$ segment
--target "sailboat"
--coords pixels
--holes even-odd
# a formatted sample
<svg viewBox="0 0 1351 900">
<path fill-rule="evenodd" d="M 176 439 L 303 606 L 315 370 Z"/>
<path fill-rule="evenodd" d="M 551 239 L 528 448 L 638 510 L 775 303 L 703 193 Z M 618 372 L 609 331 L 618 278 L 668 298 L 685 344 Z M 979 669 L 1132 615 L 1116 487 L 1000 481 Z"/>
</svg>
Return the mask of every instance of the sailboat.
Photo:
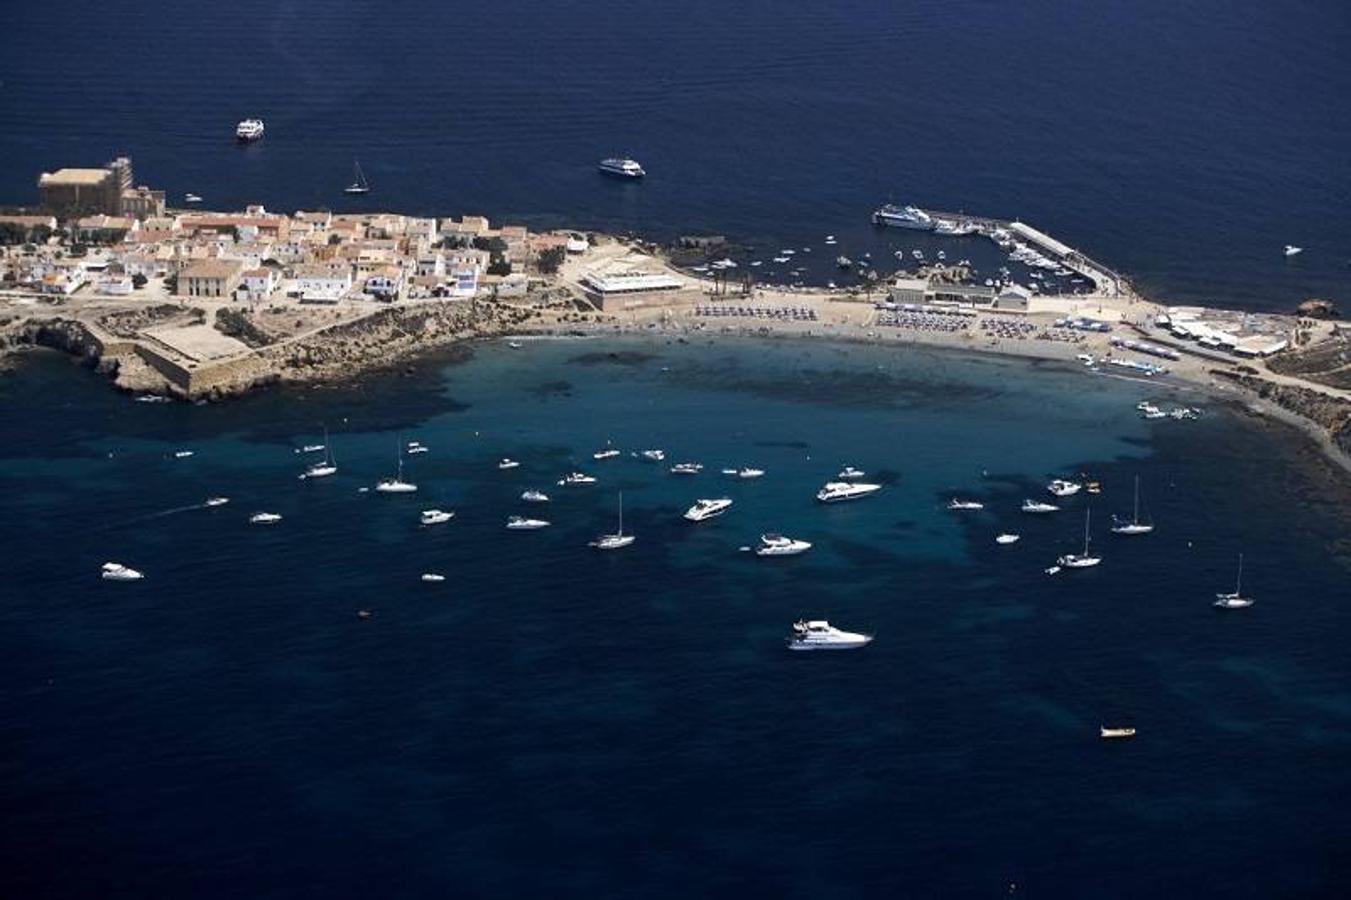
<svg viewBox="0 0 1351 900">
<path fill-rule="evenodd" d="M 1130 522 L 1121 522 L 1114 519 L 1114 523 L 1111 529 L 1112 533 L 1122 535 L 1138 535 L 1151 533 L 1154 527 L 1152 523 L 1141 523 L 1139 517 L 1139 479 L 1138 474 L 1135 478 L 1133 517 Z"/>
<path fill-rule="evenodd" d="M 617 532 L 612 534 L 604 534 L 589 542 L 589 546 L 603 550 L 611 550 L 626 547 L 633 543 L 636 538 L 632 535 L 624 535 L 623 530 L 623 515 L 622 492 L 619 492 L 619 523 Z"/>
<path fill-rule="evenodd" d="M 351 195 L 364 194 L 370 192 L 370 187 L 358 162 L 354 160 L 354 181 L 343 191 L 347 194 Z"/>
<path fill-rule="evenodd" d="M 398 454 L 397 473 L 395 477 L 380 479 L 375 488 L 376 492 L 393 493 L 417 492 L 417 485 L 403 480 L 402 463 L 402 445 L 396 445 Z"/>
<path fill-rule="evenodd" d="M 1082 554 L 1067 554 L 1060 557 L 1057 561 L 1060 566 L 1068 568 L 1086 568 L 1096 566 L 1101 562 L 1101 558 L 1089 554 L 1090 535 L 1090 516 L 1091 510 L 1086 510 L 1084 537 L 1084 546 Z"/>
<path fill-rule="evenodd" d="M 310 465 L 300 477 L 306 479 L 330 476 L 336 473 L 337 469 L 335 460 L 332 453 L 327 428 L 324 427 L 324 459 Z"/>
<path fill-rule="evenodd" d="M 1240 552 L 1238 560 L 1238 568 L 1235 591 L 1231 593 L 1217 593 L 1213 607 L 1224 609 L 1234 609 L 1250 607 L 1255 603 L 1254 599 L 1242 596 L 1241 587 L 1241 581 L 1243 562 L 1243 556 Z"/>
</svg>

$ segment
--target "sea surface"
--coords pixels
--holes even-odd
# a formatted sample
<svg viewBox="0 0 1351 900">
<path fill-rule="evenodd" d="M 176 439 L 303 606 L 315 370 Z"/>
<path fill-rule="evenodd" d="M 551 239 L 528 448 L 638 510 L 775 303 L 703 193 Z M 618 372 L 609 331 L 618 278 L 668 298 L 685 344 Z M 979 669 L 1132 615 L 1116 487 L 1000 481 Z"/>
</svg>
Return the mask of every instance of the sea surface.
<svg viewBox="0 0 1351 900">
<path fill-rule="evenodd" d="M 174 203 L 193 191 L 212 207 L 383 209 L 435 215 L 486 214 L 499 221 L 629 231 L 664 239 L 684 233 L 725 233 L 765 261 L 779 249 L 813 247 L 801 280 L 824 284 L 838 252 L 888 269 L 896 250 L 970 258 L 986 277 L 999 262 L 988 242 L 875 233 L 867 219 L 886 200 L 1027 221 L 1128 274 L 1157 300 L 1283 311 L 1313 295 L 1351 304 L 1351 114 L 1351 7 L 1344 1 L 1111 0 L 1107 2 L 958 0 L 799 2 L 542 2 L 440 3 L 267 0 L 110 3 L 54 0 L 5 6 L 0 47 L 0 203 L 35 203 L 37 173 L 131 154 L 140 181 L 169 190 Z M 609 181 L 595 171 L 596 160 L 615 153 L 635 155 L 651 173 L 641 184 Z M 255 146 L 235 146 L 233 124 L 250 115 L 266 119 L 268 136 Z M 357 200 L 343 196 L 358 159 L 374 189 Z M 1286 243 L 1306 248 L 1287 260 Z"/>
<path fill-rule="evenodd" d="M 467 358 L 434 357 L 342 387 L 276 390 L 219 406 L 137 404 L 58 354 L 37 351 L 0 382 L 0 541 L 6 564 L 0 612 L 0 895 L 7 897 L 1097 897 L 1339 897 L 1351 875 L 1351 675 L 1347 491 L 1299 440 L 1212 401 L 1056 364 L 827 343 L 621 338 L 477 343 Z M 821 617 L 877 638 L 858 653 L 792 654 L 782 641 L 797 617 Z M 1103 485 L 1044 518 L 1016 511 L 1051 478 L 1083 472 Z M 812 494 L 845 463 L 867 470 L 885 489 L 859 503 L 821 506 Z M 366 489 L 395 469 L 397 446 L 415 439 L 431 450 L 404 460 L 417 495 L 378 495 Z M 815 544 L 799 558 L 761 559 L 739 549 L 776 530 Z M 1127 540 L 1107 533 L 1110 514 L 1130 512 L 1135 477 L 1154 534 Z M 1087 509 L 1100 568 L 1045 575 L 1056 555 L 1079 549 Z M 326 424 L 340 471 L 326 480 L 296 478 Z M 1144 422 L 1133 408 L 1141 398 L 1204 408 L 1197 422 Z M 696 497 L 733 498 L 725 516 L 696 526 L 679 516 Z M 1217 612 L 1212 595 L 1232 588 L 1241 551 L 1250 610 Z M 598 554 L 586 541 L 615 527 L 621 491 L 630 549 Z M 139 583 L 101 582 L 97 570 L 111 559 L 146 572 Z M 536 533 L 504 530 L 510 513 L 538 514 L 554 524 Z M 422 529 L 417 513 L 434 505 L 457 512 L 452 523 Z M 561 488 L 553 482 L 575 467 L 598 476 L 595 486 Z M 1102 724 L 1136 726 L 1135 741 L 1100 742 Z M 749 464 L 767 470 L 758 481 L 725 479 L 721 468 Z M 670 475 L 665 466 L 689 459 L 707 467 L 695 478 Z M 981 513 L 944 510 L 954 494 L 985 502 Z M 246 524 L 261 509 L 285 516 L 274 528 Z M 533 486 L 553 496 L 545 508 L 518 501 Z M 663 466 L 628 455 L 652 447 L 667 451 Z M 602 463 L 590 456 L 610 441 L 626 454 Z M 992 542 L 1002 529 L 1022 533 L 1011 547 Z"/>
</svg>

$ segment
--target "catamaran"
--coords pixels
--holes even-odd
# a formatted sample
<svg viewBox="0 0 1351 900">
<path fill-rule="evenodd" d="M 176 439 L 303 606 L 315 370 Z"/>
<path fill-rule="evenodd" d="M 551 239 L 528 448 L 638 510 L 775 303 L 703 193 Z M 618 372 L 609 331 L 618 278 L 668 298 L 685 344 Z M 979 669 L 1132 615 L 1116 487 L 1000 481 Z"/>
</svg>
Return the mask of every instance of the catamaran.
<svg viewBox="0 0 1351 900">
<path fill-rule="evenodd" d="M 1086 510 L 1084 537 L 1084 547 L 1081 554 L 1066 554 L 1059 557 L 1057 561 L 1058 565 L 1067 568 L 1086 568 L 1096 566 L 1102 561 L 1100 557 L 1094 556 L 1089 554 L 1090 534 L 1090 520 L 1091 510 Z"/>
<path fill-rule="evenodd" d="M 1114 516 L 1114 523 L 1110 530 L 1113 534 L 1126 535 L 1132 535 L 1147 534 L 1153 531 L 1154 527 L 1152 523 L 1142 523 L 1139 518 L 1139 478 L 1137 474 L 1134 485 L 1134 505 L 1132 518 L 1129 522 L 1119 521 Z"/>
<path fill-rule="evenodd" d="M 623 531 L 623 515 L 622 492 L 619 492 L 619 523 L 617 532 L 610 534 L 602 534 L 587 545 L 597 549 L 606 550 L 619 549 L 631 545 L 636 538 L 632 535 L 626 535 Z"/>
<path fill-rule="evenodd" d="M 1231 593 L 1217 593 L 1215 602 L 1213 604 L 1216 608 L 1231 609 L 1246 608 L 1252 606 L 1256 601 L 1252 598 L 1243 597 L 1241 590 L 1241 580 L 1243 564 L 1243 556 L 1240 552 L 1238 562 L 1238 570 L 1235 591 Z"/>
</svg>

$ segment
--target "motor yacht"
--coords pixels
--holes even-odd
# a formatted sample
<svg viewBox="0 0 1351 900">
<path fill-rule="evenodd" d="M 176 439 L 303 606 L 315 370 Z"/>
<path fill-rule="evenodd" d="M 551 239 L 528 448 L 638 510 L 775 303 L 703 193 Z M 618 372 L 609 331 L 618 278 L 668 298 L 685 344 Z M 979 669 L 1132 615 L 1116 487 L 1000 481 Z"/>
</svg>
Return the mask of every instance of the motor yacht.
<svg viewBox="0 0 1351 900">
<path fill-rule="evenodd" d="M 497 467 L 500 470 L 508 470 L 520 467 L 520 462 L 509 458 L 503 458 L 498 462 Z"/>
<path fill-rule="evenodd" d="M 1067 497 L 1072 496 L 1078 493 L 1082 490 L 1083 486 L 1078 483 L 1061 479 L 1055 479 L 1048 484 L 1047 489 L 1049 492 L 1058 497 Z"/>
<path fill-rule="evenodd" d="M 204 503 L 205 507 L 217 507 L 225 505 L 229 503 L 229 498 L 221 496 L 208 497 Z"/>
<path fill-rule="evenodd" d="M 105 580 L 120 581 L 132 581 L 144 579 L 144 575 L 139 571 L 115 562 L 105 562 L 101 569 L 101 578 Z"/>
<path fill-rule="evenodd" d="M 700 522 L 723 514 L 732 506 L 733 502 L 730 498 L 717 498 L 713 499 L 698 499 L 684 514 L 684 518 L 693 522 Z"/>
<path fill-rule="evenodd" d="M 628 179 L 639 179 L 645 176 L 645 171 L 637 161 L 629 158 L 605 158 L 598 165 L 598 170 L 605 174 Z"/>
<path fill-rule="evenodd" d="M 698 463 L 684 462 L 686 463 L 677 463 L 670 468 L 671 474 L 686 475 L 692 475 L 699 474 L 703 468 L 702 464 Z"/>
<path fill-rule="evenodd" d="M 891 204 L 886 204 L 875 211 L 872 215 L 872 222 L 877 225 L 927 231 L 933 230 L 935 226 L 933 218 L 923 211 L 913 206 L 906 206 L 902 207 Z"/>
<path fill-rule="evenodd" d="M 736 476 L 741 479 L 754 479 L 759 478 L 765 475 L 765 470 L 752 467 L 742 467 L 736 471 Z"/>
<path fill-rule="evenodd" d="M 549 526 L 550 522 L 544 520 L 525 517 L 517 515 L 511 515 L 506 522 L 506 528 L 510 530 L 538 530 Z"/>
<path fill-rule="evenodd" d="M 451 520 L 455 514 L 453 511 L 445 511 L 438 509 L 429 509 L 421 512 L 420 517 L 420 525 L 427 526 L 442 524 Z"/>
<path fill-rule="evenodd" d="M 1110 740 L 1129 739 L 1135 737 L 1137 730 L 1133 727 L 1118 727 L 1100 726 L 1100 738 L 1104 740 Z"/>
<path fill-rule="evenodd" d="M 1089 551 L 1090 537 L 1090 522 L 1091 510 L 1086 510 L 1083 551 L 1078 554 L 1065 554 L 1058 558 L 1057 564 L 1063 567 L 1077 569 L 1097 566 L 1102 561 L 1100 557 L 1091 555 Z"/>
<path fill-rule="evenodd" d="M 858 469 L 851 465 L 847 465 L 837 473 L 837 480 L 844 481 L 858 480 L 865 477 L 866 473 L 862 470 Z"/>
<path fill-rule="evenodd" d="M 1025 499 L 1021 507 L 1021 511 L 1025 513 L 1036 514 L 1045 514 L 1059 511 L 1060 507 L 1056 505 L 1030 499 Z"/>
<path fill-rule="evenodd" d="M 262 120 L 255 118 L 250 118 L 238 122 L 235 133 L 238 140 L 242 142 L 252 142 L 261 139 L 265 133 L 265 125 Z"/>
<path fill-rule="evenodd" d="M 578 472 L 574 472 L 565 476 L 557 482 L 559 486 L 594 484 L 597 480 L 595 477 Z"/>
<path fill-rule="evenodd" d="M 420 576 L 420 580 L 425 583 L 438 583 L 443 582 L 447 579 L 444 575 L 437 573 L 432 573 L 424 573 Z"/>
<path fill-rule="evenodd" d="M 956 511 L 977 510 L 984 510 L 984 504 L 977 501 L 965 500 L 957 498 L 952 498 L 947 505 L 947 509 Z"/>
<path fill-rule="evenodd" d="M 623 514 L 622 491 L 619 495 L 619 522 L 617 531 L 613 533 L 600 535 L 587 545 L 602 550 L 612 550 L 624 548 L 632 544 L 636 536 L 623 534 Z"/>
<path fill-rule="evenodd" d="M 860 499 L 871 495 L 881 490 L 882 485 L 858 482 L 846 482 L 839 481 L 826 483 L 816 494 L 818 501 L 829 503 Z"/>
<path fill-rule="evenodd" d="M 863 648 L 873 640 L 873 635 L 849 632 L 833 627 L 828 621 L 820 620 L 805 621 L 799 620 L 792 625 L 792 634 L 785 640 L 788 648 L 795 651 L 824 650 L 842 650 Z"/>
<path fill-rule="evenodd" d="M 522 501 L 532 503 L 546 503 L 551 501 L 548 495 L 540 491 L 534 490 L 528 490 L 523 492 L 520 498 Z"/>
<path fill-rule="evenodd" d="M 754 551 L 758 556 L 788 556 L 801 554 L 810 549 L 813 544 L 809 542 L 784 536 L 776 533 L 768 533 L 761 535 L 759 544 Z"/>
<path fill-rule="evenodd" d="M 995 538 L 995 542 L 1000 545 L 1007 545 L 1015 543 L 1020 540 L 1020 535 L 1013 533 L 1000 533 Z"/>
<path fill-rule="evenodd" d="M 599 461 L 614 458 L 620 456 L 621 452 L 617 449 L 610 447 L 592 453 L 594 459 Z"/>
<path fill-rule="evenodd" d="M 665 457 L 664 451 L 660 449 L 649 449 L 641 451 L 638 455 L 642 458 L 649 461 L 659 462 L 664 461 Z"/>
<path fill-rule="evenodd" d="M 249 524 L 262 525 L 271 525 L 281 521 L 283 517 L 280 514 L 268 512 L 259 512 L 252 515 L 249 519 Z"/>
<path fill-rule="evenodd" d="M 178 450 L 173 453 L 173 458 L 180 459 L 189 458 L 195 455 L 193 450 Z"/>
</svg>

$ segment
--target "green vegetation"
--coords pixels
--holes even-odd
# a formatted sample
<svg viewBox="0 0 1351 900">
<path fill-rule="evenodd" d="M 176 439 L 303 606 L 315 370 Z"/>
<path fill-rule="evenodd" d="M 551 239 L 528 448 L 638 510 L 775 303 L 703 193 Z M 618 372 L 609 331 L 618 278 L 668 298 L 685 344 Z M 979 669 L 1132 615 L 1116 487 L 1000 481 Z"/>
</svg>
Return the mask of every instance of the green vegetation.
<svg viewBox="0 0 1351 900">
<path fill-rule="evenodd" d="M 537 260 L 537 267 L 542 274 L 553 274 L 558 271 L 566 257 L 566 249 L 560 246 L 547 249 L 540 253 Z"/>
</svg>

